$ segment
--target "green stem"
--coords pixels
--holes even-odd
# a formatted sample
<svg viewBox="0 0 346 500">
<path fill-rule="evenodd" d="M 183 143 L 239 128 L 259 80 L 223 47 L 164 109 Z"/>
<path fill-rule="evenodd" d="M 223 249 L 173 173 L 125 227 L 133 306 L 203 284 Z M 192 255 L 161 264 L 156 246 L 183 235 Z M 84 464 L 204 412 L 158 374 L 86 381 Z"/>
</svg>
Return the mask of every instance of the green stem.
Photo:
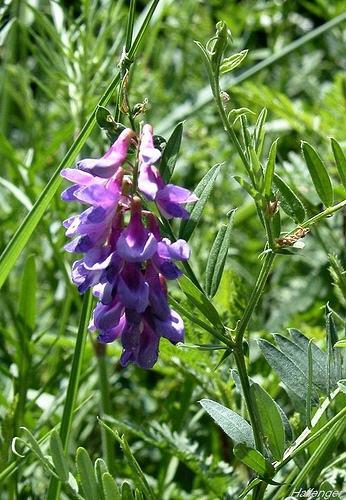
<svg viewBox="0 0 346 500">
<path fill-rule="evenodd" d="M 219 74 L 212 76 L 211 87 L 223 125 L 226 132 L 230 138 L 237 151 L 246 170 L 255 189 L 257 189 L 257 185 L 251 164 L 249 162 L 242 147 L 232 126 L 229 122 L 225 109 L 222 102 L 219 78 Z M 267 214 L 266 207 L 256 204 L 259 216 L 263 215 L 263 221 L 269 248 L 274 248 L 274 241 L 272 233 L 271 221 Z M 211 76 L 212 74 L 209 70 Z"/>
<path fill-rule="evenodd" d="M 247 171 L 251 178 L 251 167 L 248 161 L 239 141 L 235 133 L 233 128 L 230 124 L 228 119 L 221 99 L 219 82 L 218 78 L 214 81 L 215 89 L 213 92 L 214 96 L 221 119 L 225 130 L 229 136 L 237 151 L 241 159 L 243 164 Z"/>
<path fill-rule="evenodd" d="M 275 258 L 275 254 L 272 252 L 270 252 L 265 255 L 261 269 L 247 305 L 243 315 L 236 329 L 236 342 L 240 344 L 242 343 L 243 337 L 252 315 L 264 290 L 265 285 L 272 268 L 273 262 Z"/>
<path fill-rule="evenodd" d="M 321 465 L 321 457 L 326 454 L 332 445 L 335 439 L 339 440 L 343 433 L 346 423 L 345 418 L 342 418 L 330 428 L 327 434 L 319 444 L 303 467 L 299 472 L 293 483 L 290 488 L 289 493 L 293 492 L 300 488 L 300 487 L 306 478 L 310 474 L 314 467 Z"/>
<path fill-rule="evenodd" d="M 125 50 L 125 54 L 127 54 L 130 50 L 132 42 L 134 25 L 134 18 L 135 14 L 136 0 L 131 0 L 128 14 L 127 19 L 126 33 Z"/>
<path fill-rule="evenodd" d="M 99 382 L 101 398 L 101 419 L 106 415 L 112 415 L 112 409 L 107 370 L 107 356 L 106 345 L 102 344 L 95 344 L 94 347 L 97 359 L 98 373 Z M 102 444 L 106 463 L 111 474 L 115 474 L 115 450 L 113 441 L 110 435 L 106 432 L 104 428 L 101 428 Z"/>
<path fill-rule="evenodd" d="M 81 372 L 82 362 L 87 334 L 87 327 L 90 315 L 92 304 L 92 296 L 89 290 L 84 296 L 83 303 L 76 341 L 75 349 L 72 364 L 66 396 L 61 423 L 60 431 L 60 435 L 65 452 L 68 450 L 70 433 L 73 419 L 73 410 L 74 410 Z M 59 498 L 61 482 L 56 478 L 52 476 L 47 495 L 47 500 L 56 500 Z"/>
<path fill-rule="evenodd" d="M 243 392 L 248 412 L 249 417 L 253 431 L 256 449 L 261 452 L 263 452 L 263 446 L 262 435 L 260 427 L 256 404 L 250 390 L 250 384 L 245 363 L 245 357 L 243 349 L 242 343 L 236 345 L 233 351 L 233 353 L 237 368 Z"/>
<path fill-rule="evenodd" d="M 326 218 L 332 215 L 346 206 L 346 200 L 343 200 L 343 201 L 333 206 L 327 208 L 323 211 L 307 220 L 304 222 L 298 227 L 289 234 L 292 234 L 301 228 L 309 228 L 309 227 L 322 219 Z"/>
</svg>

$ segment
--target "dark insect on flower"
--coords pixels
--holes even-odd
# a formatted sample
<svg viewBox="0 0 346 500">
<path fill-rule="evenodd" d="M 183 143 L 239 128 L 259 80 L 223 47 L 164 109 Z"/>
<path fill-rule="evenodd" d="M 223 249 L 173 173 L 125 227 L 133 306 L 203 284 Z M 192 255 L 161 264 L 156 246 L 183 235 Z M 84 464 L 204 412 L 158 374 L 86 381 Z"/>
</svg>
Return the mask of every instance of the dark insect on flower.
<svg viewBox="0 0 346 500">
<path fill-rule="evenodd" d="M 165 184 L 156 165 L 160 161 L 161 151 L 154 146 L 152 126 L 144 125 L 140 139 L 131 129 L 124 129 L 109 150 L 99 159 L 86 158 L 77 162 L 77 168 L 63 170 L 60 175 L 74 183 L 61 194 L 64 201 L 77 201 L 88 206 L 81 214 L 72 216 L 63 222 L 68 237 L 73 240 L 64 247 L 67 251 L 85 254 L 72 265 L 72 279 L 81 294 L 91 287 L 94 296 L 98 299 L 89 327 L 91 331 L 98 331 L 98 341 L 104 343 L 112 342 L 119 337 L 123 347 L 121 362 L 124 366 L 131 362 L 145 368 L 151 368 L 157 360 L 160 338 L 165 337 L 174 344 L 184 339 L 184 325 L 180 316 L 168 306 L 166 280 L 176 279 L 183 273 L 174 262 L 188 260 L 190 253 L 189 245 L 182 239 L 174 242 L 161 237 L 158 219 L 153 213 L 142 209 L 142 203 L 136 189 L 147 199 L 155 202 L 162 216 L 166 218 L 188 218 L 189 214 L 183 205 L 197 200 L 196 196 L 188 190 L 171 184 Z M 128 149 L 131 143 L 138 147 L 138 164 L 132 169 L 138 169 L 138 185 L 133 187 L 137 175 L 133 175 L 131 189 L 124 167 L 127 160 Z M 124 222 L 127 211 L 130 215 L 129 222 Z"/>
</svg>

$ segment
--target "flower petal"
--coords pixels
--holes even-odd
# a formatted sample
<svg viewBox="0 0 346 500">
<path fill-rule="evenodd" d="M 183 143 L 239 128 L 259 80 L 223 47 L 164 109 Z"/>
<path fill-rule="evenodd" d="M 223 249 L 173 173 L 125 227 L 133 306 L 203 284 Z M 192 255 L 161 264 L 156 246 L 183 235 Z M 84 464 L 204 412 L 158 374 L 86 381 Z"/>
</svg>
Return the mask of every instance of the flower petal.
<svg viewBox="0 0 346 500">
<path fill-rule="evenodd" d="M 190 256 L 190 248 L 186 241 L 182 239 L 180 239 L 173 243 L 172 244 L 168 238 L 164 238 L 158 244 L 157 252 L 160 258 L 167 260 L 180 260 L 178 261 L 188 260 Z"/>
<path fill-rule="evenodd" d="M 145 281 L 139 265 L 132 263 L 126 263 L 119 279 L 117 291 L 119 299 L 124 305 L 127 308 L 132 309 L 138 312 L 142 312 L 147 308 L 149 301 L 149 285 Z"/>
<path fill-rule="evenodd" d="M 120 337 L 124 329 L 126 322 L 125 314 L 123 314 L 120 319 L 118 325 L 111 329 L 106 331 L 101 331 L 97 338 L 97 341 L 101 343 L 110 343 Z"/>
<path fill-rule="evenodd" d="M 106 331 L 111 329 L 117 326 L 124 311 L 124 307 L 122 303 L 115 298 L 110 304 L 105 304 L 98 302 L 94 310 L 93 317 L 93 328 Z"/>
<path fill-rule="evenodd" d="M 106 178 L 113 176 L 116 171 L 125 161 L 130 140 L 134 136 L 134 132 L 130 129 L 124 129 L 118 138 L 104 156 L 99 159 L 93 159 L 89 158 L 81 160 L 77 163 L 78 169 L 88 172 L 97 177 Z"/>
<path fill-rule="evenodd" d="M 157 242 L 153 234 L 148 231 L 143 225 L 141 219 L 140 210 L 134 209 L 131 218 L 130 222 L 126 229 L 123 230 L 116 244 L 116 248 L 120 256 L 127 262 L 142 262 L 151 258 L 155 253 L 157 249 Z"/>
<path fill-rule="evenodd" d="M 120 197 L 105 188 L 102 184 L 94 184 L 89 186 L 88 186 L 77 189 L 74 193 L 75 198 L 84 203 L 90 204 L 96 206 L 108 207 L 116 205 Z"/>
<path fill-rule="evenodd" d="M 150 165 L 144 164 L 140 166 L 138 181 L 138 187 L 141 192 L 150 200 L 154 200 L 159 190 L 163 184 L 163 182 L 156 168 Z"/>
<path fill-rule="evenodd" d="M 155 328 L 157 334 L 166 338 L 174 344 L 184 341 L 184 336 L 185 330 L 183 321 L 179 314 L 172 310 L 171 309 L 169 317 L 165 321 L 158 318 L 154 318 L 154 322 Z"/>
</svg>

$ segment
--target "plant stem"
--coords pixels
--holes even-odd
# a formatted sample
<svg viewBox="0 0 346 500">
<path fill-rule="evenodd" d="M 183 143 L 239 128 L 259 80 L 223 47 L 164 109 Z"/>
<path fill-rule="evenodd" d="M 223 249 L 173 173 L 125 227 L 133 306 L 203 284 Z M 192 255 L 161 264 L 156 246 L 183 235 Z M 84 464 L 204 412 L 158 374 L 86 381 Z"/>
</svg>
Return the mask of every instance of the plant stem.
<svg viewBox="0 0 346 500">
<path fill-rule="evenodd" d="M 266 282 L 271 271 L 275 255 L 273 252 L 270 252 L 265 255 L 261 269 L 247 305 L 243 315 L 236 329 L 236 342 L 240 344 L 242 343 L 243 337 L 250 320 L 255 308 L 257 305 L 261 295 L 262 295 Z"/>
<path fill-rule="evenodd" d="M 332 215 L 343 208 L 346 207 L 346 200 L 343 200 L 343 201 L 333 206 L 327 208 L 318 214 L 312 217 L 304 222 L 299 226 L 291 232 L 288 234 L 292 234 L 301 228 L 309 228 L 309 227 L 322 219 L 326 218 Z"/>
<path fill-rule="evenodd" d="M 233 353 L 237 368 L 243 392 L 249 416 L 253 431 L 256 449 L 261 452 L 263 452 L 263 447 L 262 436 L 259 421 L 256 405 L 254 400 L 250 391 L 250 384 L 245 362 L 245 357 L 243 349 L 242 342 L 234 347 Z"/>
<path fill-rule="evenodd" d="M 106 415 L 112 415 L 112 409 L 107 370 L 107 356 L 106 345 L 102 344 L 95 344 L 94 347 L 97 360 L 100 391 L 101 399 L 101 419 Z M 111 474 L 115 474 L 115 451 L 113 441 L 110 435 L 106 432 L 104 428 L 101 428 L 102 444 L 106 463 Z"/>
<path fill-rule="evenodd" d="M 126 34 L 125 49 L 125 53 L 126 55 L 129 51 L 131 47 L 133 35 L 134 23 L 134 19 L 136 3 L 136 0 L 131 0 L 130 4 L 129 11 L 127 18 Z"/>
<path fill-rule="evenodd" d="M 83 357 L 87 334 L 87 327 L 90 315 L 92 303 L 92 296 L 89 290 L 84 296 L 81 314 L 76 341 L 75 349 L 72 364 L 66 396 L 61 423 L 60 434 L 65 453 L 68 449 L 70 433 L 72 424 L 73 415 L 79 383 Z M 57 500 L 59 497 L 61 482 L 56 478 L 52 476 L 47 495 L 47 500 Z"/>
</svg>

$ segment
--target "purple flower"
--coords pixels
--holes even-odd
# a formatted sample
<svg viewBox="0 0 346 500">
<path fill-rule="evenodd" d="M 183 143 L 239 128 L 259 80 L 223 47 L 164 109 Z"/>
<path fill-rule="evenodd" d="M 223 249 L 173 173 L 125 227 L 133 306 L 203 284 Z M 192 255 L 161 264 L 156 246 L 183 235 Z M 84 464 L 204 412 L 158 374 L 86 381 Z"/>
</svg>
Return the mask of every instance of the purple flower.
<svg viewBox="0 0 346 500">
<path fill-rule="evenodd" d="M 153 234 L 144 227 L 141 218 L 141 207 L 139 198 L 135 197 L 132 204 L 131 211 L 131 219 L 129 224 L 125 230 L 121 234 L 117 242 L 116 247 L 118 253 L 126 262 L 142 262 L 151 258 L 156 251 L 157 247 L 157 242 Z"/>
<path fill-rule="evenodd" d="M 145 280 L 139 263 L 126 263 L 120 276 L 117 291 L 119 299 L 126 308 L 133 310 L 139 313 L 144 312 L 148 305 L 149 299 L 149 285 Z"/>
<path fill-rule="evenodd" d="M 148 125 L 144 125 L 139 150 L 139 157 L 140 161 L 138 183 L 139 190 L 150 200 L 156 202 L 158 208 L 163 216 L 168 219 L 177 218 L 188 219 L 189 213 L 180 205 L 193 202 L 198 200 L 197 196 L 186 189 L 170 184 L 166 185 L 163 180 L 157 168 L 153 165 L 160 157 L 160 152 L 154 148 L 153 141 L 153 132 L 152 127 Z"/>
<path fill-rule="evenodd" d="M 162 215 L 167 219 L 176 218 L 189 219 L 189 212 L 184 208 L 181 205 L 188 203 L 194 202 L 198 200 L 197 196 L 186 189 L 172 184 L 167 184 L 163 189 L 159 190 L 156 196 L 155 200 L 158 207 Z"/>
<path fill-rule="evenodd" d="M 156 333 L 148 322 L 146 321 L 145 316 L 137 316 L 130 311 L 126 312 L 126 324 L 122 334 L 122 338 L 123 352 L 120 360 L 122 365 L 125 366 L 129 363 L 134 363 L 143 368 L 147 369 L 152 368 L 157 361 L 160 337 Z"/>
<path fill-rule="evenodd" d="M 71 216 L 63 222 L 67 236 L 73 240 L 64 247 L 69 252 L 78 252 L 84 255 L 72 265 L 72 280 L 81 294 L 90 288 L 97 301 L 89 327 L 90 331 L 98 331 L 98 341 L 106 344 L 120 338 L 123 349 L 120 362 L 123 366 L 133 362 L 143 368 L 151 368 L 157 360 L 160 340 L 162 336 L 174 344 L 184 339 L 184 325 L 180 316 L 168 306 L 166 279 L 175 279 L 183 273 L 175 263 L 189 259 L 190 251 L 188 244 L 182 239 L 173 242 L 161 236 L 158 220 L 153 213 L 142 210 L 141 200 L 135 193 L 136 187 L 150 200 L 155 201 L 160 212 L 167 218 L 187 218 L 189 214 L 182 205 L 197 200 L 196 196 L 186 189 L 170 184 L 165 184 L 155 164 L 160 160 L 161 152 L 154 147 L 152 126 L 143 125 L 138 152 L 139 169 L 138 186 L 133 186 L 134 178 L 130 179 L 128 173 L 121 167 L 125 162 L 130 141 L 135 138 L 135 133 L 126 128 L 104 156 L 99 159 L 86 159 L 78 161 L 76 169 L 64 169 L 61 175 L 74 184 L 61 194 L 64 201 L 76 201 L 88 207 L 79 214 Z"/>
<path fill-rule="evenodd" d="M 155 163 L 160 159 L 161 155 L 160 151 L 154 147 L 153 136 L 153 129 L 151 125 L 145 124 L 142 129 L 141 140 L 139 151 L 139 159 L 142 164 L 151 165 Z"/>
<path fill-rule="evenodd" d="M 118 138 L 104 156 L 99 159 L 93 159 L 89 158 L 81 160 L 77 163 L 78 169 L 92 174 L 101 178 L 110 178 L 123 163 L 125 162 L 130 141 L 135 135 L 132 130 L 127 128 L 121 132 Z"/>
</svg>

